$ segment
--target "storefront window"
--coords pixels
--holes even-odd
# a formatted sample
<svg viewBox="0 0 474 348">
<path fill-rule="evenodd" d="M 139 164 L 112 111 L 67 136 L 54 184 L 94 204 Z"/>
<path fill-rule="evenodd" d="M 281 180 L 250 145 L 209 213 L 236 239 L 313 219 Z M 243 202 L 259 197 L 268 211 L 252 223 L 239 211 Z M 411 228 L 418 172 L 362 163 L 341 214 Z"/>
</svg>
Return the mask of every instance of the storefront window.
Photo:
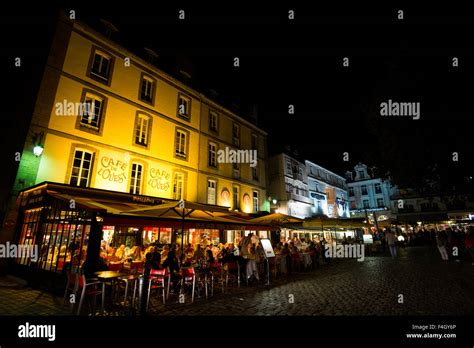
<svg viewBox="0 0 474 348">
<path fill-rule="evenodd" d="M 24 220 L 19 241 L 20 245 L 36 245 L 36 237 L 40 215 L 42 208 L 37 208 L 39 209 L 34 209 L 25 211 L 24 216 Z M 25 257 L 17 259 L 17 262 L 24 265 L 28 264 L 29 259 Z"/>
</svg>

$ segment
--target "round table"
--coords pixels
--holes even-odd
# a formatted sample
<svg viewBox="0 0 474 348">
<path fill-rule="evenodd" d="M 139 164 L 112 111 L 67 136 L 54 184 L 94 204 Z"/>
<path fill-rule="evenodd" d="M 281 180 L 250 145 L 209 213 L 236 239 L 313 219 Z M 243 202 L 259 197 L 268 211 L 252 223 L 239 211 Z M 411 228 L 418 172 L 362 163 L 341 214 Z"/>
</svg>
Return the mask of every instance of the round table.
<svg viewBox="0 0 474 348">
<path fill-rule="evenodd" d="M 99 271 L 101 272 L 96 272 L 94 273 L 99 280 L 102 281 L 102 306 L 101 310 L 102 314 L 104 313 L 105 293 L 105 288 L 106 282 L 107 280 L 111 280 L 112 282 L 118 278 L 127 275 L 124 273 L 113 271 Z"/>
</svg>

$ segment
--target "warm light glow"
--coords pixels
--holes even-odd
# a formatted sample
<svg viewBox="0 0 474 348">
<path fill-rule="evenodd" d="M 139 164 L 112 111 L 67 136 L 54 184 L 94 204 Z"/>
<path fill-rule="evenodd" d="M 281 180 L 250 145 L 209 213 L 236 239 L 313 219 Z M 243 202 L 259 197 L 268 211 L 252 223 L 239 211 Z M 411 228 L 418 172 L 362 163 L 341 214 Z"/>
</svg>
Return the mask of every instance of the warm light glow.
<svg viewBox="0 0 474 348">
<path fill-rule="evenodd" d="M 33 148 L 33 152 L 36 157 L 38 157 L 42 155 L 44 149 L 43 146 L 39 145 L 37 145 Z"/>
</svg>

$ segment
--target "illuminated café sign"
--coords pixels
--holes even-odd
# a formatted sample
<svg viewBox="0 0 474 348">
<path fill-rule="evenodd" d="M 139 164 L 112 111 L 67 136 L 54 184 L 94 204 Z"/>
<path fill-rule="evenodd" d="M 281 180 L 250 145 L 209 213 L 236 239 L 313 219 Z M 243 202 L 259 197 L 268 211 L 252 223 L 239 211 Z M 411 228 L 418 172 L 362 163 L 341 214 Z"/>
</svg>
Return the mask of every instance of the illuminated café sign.
<svg viewBox="0 0 474 348">
<path fill-rule="evenodd" d="M 169 189 L 170 185 L 169 180 L 170 180 L 170 176 L 169 172 L 155 168 L 150 168 L 149 175 L 150 177 L 148 181 L 148 185 L 153 188 L 159 190 L 163 191 L 167 191 Z"/>
<path fill-rule="evenodd" d="M 119 160 L 116 160 L 112 158 L 107 156 L 103 156 L 100 161 L 100 167 L 98 171 L 98 175 L 103 179 L 108 181 L 122 183 L 126 179 L 126 175 L 127 163 Z"/>
<path fill-rule="evenodd" d="M 155 205 L 164 203 L 162 199 L 155 199 L 151 197 L 139 196 L 132 196 L 132 201 L 134 202 L 148 204 Z"/>
<path fill-rule="evenodd" d="M 33 205 L 33 204 L 41 202 L 43 198 L 43 189 L 37 189 L 33 191 L 27 191 L 23 193 L 21 202 L 21 206 L 26 206 Z"/>
</svg>

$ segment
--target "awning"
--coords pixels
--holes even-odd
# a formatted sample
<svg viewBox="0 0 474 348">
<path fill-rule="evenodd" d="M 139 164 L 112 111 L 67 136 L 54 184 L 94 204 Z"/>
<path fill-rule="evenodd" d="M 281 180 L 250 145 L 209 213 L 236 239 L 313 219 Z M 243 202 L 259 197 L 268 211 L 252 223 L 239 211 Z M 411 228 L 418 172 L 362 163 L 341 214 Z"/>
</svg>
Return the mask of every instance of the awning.
<svg viewBox="0 0 474 348">
<path fill-rule="evenodd" d="M 274 213 L 259 217 L 249 220 L 252 222 L 257 223 L 276 224 L 281 225 L 279 224 L 295 223 L 299 223 L 303 221 L 303 220 L 295 217 L 279 213 Z"/>
<path fill-rule="evenodd" d="M 341 227 L 350 229 L 357 228 L 368 227 L 372 226 L 368 223 L 364 223 L 361 219 L 343 219 L 331 218 L 317 217 L 319 218 L 314 218 L 303 221 L 303 228 L 339 228 Z"/>
<path fill-rule="evenodd" d="M 397 221 L 404 223 L 409 223 L 426 222 L 433 223 L 446 221 L 450 220 L 447 213 L 440 213 L 436 212 L 434 213 L 421 213 L 403 214 L 399 214 L 397 217 Z"/>
<path fill-rule="evenodd" d="M 103 220 L 103 225 L 132 225 L 138 227 L 150 226 L 157 227 L 183 228 L 183 218 L 184 220 L 184 228 L 207 229 L 240 230 L 269 230 L 269 225 L 251 221 L 248 218 L 244 213 L 229 210 L 229 208 L 186 201 L 168 203 L 156 205 L 151 205 L 121 202 L 115 200 L 83 197 L 48 191 L 49 195 L 55 198 L 60 199 L 68 203 L 74 200 L 74 204 L 78 207 L 99 213 Z M 179 206 L 184 204 L 184 208 Z"/>
</svg>

